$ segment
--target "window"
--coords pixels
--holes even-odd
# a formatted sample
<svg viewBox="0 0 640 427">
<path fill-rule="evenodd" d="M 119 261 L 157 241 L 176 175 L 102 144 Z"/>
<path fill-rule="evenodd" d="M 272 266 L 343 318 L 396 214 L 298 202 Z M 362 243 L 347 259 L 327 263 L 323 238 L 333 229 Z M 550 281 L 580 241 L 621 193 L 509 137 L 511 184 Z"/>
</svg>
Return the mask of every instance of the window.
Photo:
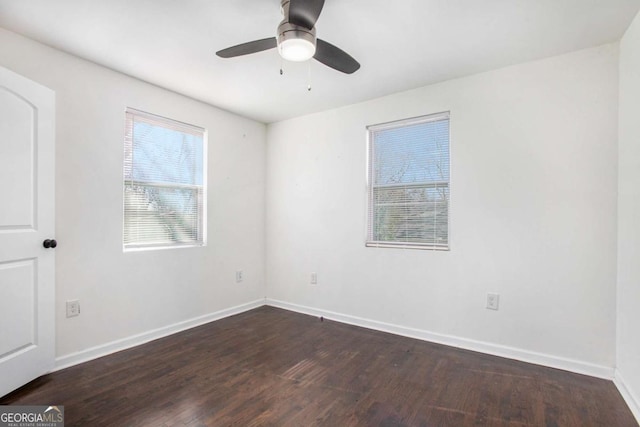
<svg viewBox="0 0 640 427">
<path fill-rule="evenodd" d="M 394 247 L 449 250 L 449 199 L 450 195 L 449 180 L 449 112 L 367 127 L 369 140 L 368 185 L 369 192 L 368 213 L 367 246 L 382 247 Z"/>
<path fill-rule="evenodd" d="M 205 220 L 206 190 L 204 184 L 206 180 L 206 148 L 205 129 L 131 109 L 126 109 L 124 148 L 124 228 L 123 237 L 124 249 L 185 246 L 203 246 L 206 241 L 206 224 Z"/>
</svg>

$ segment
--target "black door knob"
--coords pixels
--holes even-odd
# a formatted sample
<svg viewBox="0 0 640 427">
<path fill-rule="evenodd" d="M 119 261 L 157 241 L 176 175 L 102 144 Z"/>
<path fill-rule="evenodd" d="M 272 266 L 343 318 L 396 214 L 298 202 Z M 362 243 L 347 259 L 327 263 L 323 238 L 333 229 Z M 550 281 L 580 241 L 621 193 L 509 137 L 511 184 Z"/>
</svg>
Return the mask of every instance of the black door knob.
<svg viewBox="0 0 640 427">
<path fill-rule="evenodd" d="M 56 248 L 57 244 L 56 240 L 52 239 L 46 239 L 45 241 L 44 239 L 43 246 L 45 248 Z"/>
</svg>

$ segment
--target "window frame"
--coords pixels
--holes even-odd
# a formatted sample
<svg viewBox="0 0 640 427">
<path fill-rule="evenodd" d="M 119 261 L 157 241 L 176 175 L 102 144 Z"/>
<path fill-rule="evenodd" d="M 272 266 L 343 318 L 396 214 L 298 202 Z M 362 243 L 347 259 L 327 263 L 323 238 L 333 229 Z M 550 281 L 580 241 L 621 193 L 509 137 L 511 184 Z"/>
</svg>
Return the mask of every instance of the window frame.
<svg viewBox="0 0 640 427">
<path fill-rule="evenodd" d="M 452 179 L 451 162 L 451 114 L 449 110 L 440 112 L 366 126 L 367 146 L 366 183 L 367 199 L 365 229 L 365 246 L 376 248 L 415 249 L 423 250 L 442 251 L 446 252 L 451 250 L 451 183 Z M 448 181 L 429 182 L 414 184 L 398 184 L 374 185 L 374 163 L 375 153 L 373 137 L 373 132 L 394 129 L 431 122 L 443 121 L 447 119 L 448 133 L 448 168 L 449 174 Z M 399 241 L 381 241 L 373 240 L 374 229 L 372 224 L 373 214 L 374 192 L 375 188 L 388 188 L 397 187 L 401 188 L 430 186 L 434 188 L 445 183 L 448 190 L 447 205 L 447 241 L 445 245 L 440 245 L 433 243 L 423 243 Z"/>
<path fill-rule="evenodd" d="M 123 172 L 122 189 L 123 193 L 122 206 L 122 217 L 123 223 L 122 236 L 123 252 L 135 252 L 153 250 L 160 250 L 184 248 L 207 247 L 207 204 L 208 142 L 208 131 L 204 128 L 184 122 L 130 107 L 125 107 L 125 124 L 123 144 Z M 127 169 L 125 152 L 129 138 L 132 151 L 133 149 L 133 133 L 129 134 L 129 115 L 132 115 L 131 124 L 135 123 L 135 117 L 166 124 L 169 129 L 183 129 L 185 133 L 202 135 L 202 185 L 189 184 L 167 183 L 127 179 L 126 174 Z M 201 204 L 199 223 L 199 237 L 197 241 L 165 243 L 125 243 L 126 215 L 126 197 L 127 185 L 135 185 L 136 183 L 141 186 L 174 189 L 186 188 L 196 191 Z M 133 159 L 131 169 L 134 165 Z"/>
</svg>

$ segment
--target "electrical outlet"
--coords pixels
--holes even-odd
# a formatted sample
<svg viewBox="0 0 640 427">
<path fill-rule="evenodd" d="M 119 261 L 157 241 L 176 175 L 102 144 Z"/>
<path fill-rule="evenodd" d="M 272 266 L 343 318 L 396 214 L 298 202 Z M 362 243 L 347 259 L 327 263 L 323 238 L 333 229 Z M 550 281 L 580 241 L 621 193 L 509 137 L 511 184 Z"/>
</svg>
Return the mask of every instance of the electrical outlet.
<svg viewBox="0 0 640 427">
<path fill-rule="evenodd" d="M 486 308 L 489 309 L 494 310 L 498 310 L 499 308 L 499 294 L 492 293 L 488 293 L 487 296 L 487 301 Z"/>
<path fill-rule="evenodd" d="M 79 300 L 68 300 L 66 303 L 66 316 L 67 318 L 79 316 L 80 312 L 80 305 Z"/>
<path fill-rule="evenodd" d="M 317 284 L 317 273 L 313 272 L 312 274 L 311 272 L 310 284 L 315 285 Z"/>
<path fill-rule="evenodd" d="M 236 270 L 236 282 L 239 283 L 243 281 L 243 272 L 242 270 L 238 270 L 237 272 Z"/>
</svg>

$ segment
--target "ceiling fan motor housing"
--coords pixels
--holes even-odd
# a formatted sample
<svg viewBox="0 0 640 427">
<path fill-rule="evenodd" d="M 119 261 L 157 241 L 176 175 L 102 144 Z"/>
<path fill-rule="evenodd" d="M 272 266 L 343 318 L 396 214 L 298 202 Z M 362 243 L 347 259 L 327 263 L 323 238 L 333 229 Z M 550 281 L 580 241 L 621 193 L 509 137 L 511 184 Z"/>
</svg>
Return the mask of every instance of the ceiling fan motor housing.
<svg viewBox="0 0 640 427">
<path fill-rule="evenodd" d="M 280 23 L 277 29 L 277 44 L 279 52 L 283 58 L 292 61 L 305 61 L 314 56 L 317 44 L 316 41 L 316 31 L 315 26 L 310 29 L 289 22 L 289 0 L 282 0 L 281 7 L 284 18 Z"/>
</svg>

